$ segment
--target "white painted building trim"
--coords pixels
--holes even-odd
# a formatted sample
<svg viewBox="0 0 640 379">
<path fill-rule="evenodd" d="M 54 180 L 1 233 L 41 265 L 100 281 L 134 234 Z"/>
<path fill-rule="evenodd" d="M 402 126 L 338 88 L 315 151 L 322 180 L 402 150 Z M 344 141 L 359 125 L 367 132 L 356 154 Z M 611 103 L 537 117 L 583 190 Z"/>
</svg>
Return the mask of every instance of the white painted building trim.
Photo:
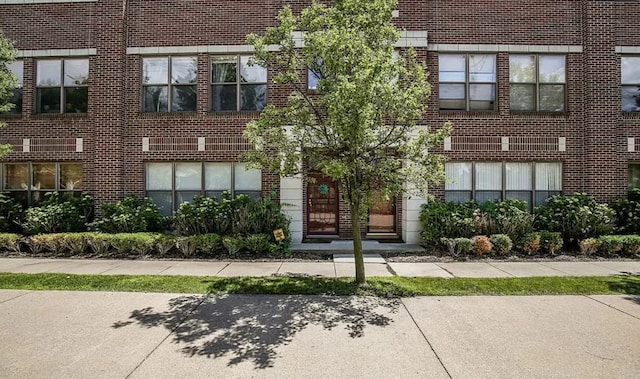
<svg viewBox="0 0 640 379">
<path fill-rule="evenodd" d="M 280 202 L 282 210 L 291 220 L 290 231 L 293 243 L 301 243 L 303 238 L 303 208 L 304 204 L 303 193 L 303 179 L 299 174 L 298 176 L 281 178 L 280 183 Z"/>
<path fill-rule="evenodd" d="M 563 152 L 567 151 L 566 150 L 566 137 L 558 137 L 558 151 Z"/>
<path fill-rule="evenodd" d="M 584 48 L 580 45 L 512 45 L 490 44 L 428 44 L 428 51 L 447 52 L 499 52 L 522 53 L 582 53 Z"/>
<path fill-rule="evenodd" d="M 76 152 L 83 152 L 83 138 L 77 138 L 75 139 L 76 143 Z"/>
<path fill-rule="evenodd" d="M 128 47 L 125 52 L 129 55 L 158 55 L 162 54 L 166 55 L 175 54 L 196 54 L 200 53 L 219 54 L 227 54 L 250 53 L 254 51 L 253 45 L 195 45 L 193 46 L 168 46 L 146 47 Z M 427 47 L 428 44 L 427 39 L 428 34 L 427 31 L 402 31 L 400 39 L 396 42 L 396 47 L 406 47 L 410 46 L 417 47 Z M 293 36 L 294 42 L 296 47 L 303 47 L 304 36 L 304 32 L 294 32 Z M 267 48 L 273 52 L 278 48 L 276 45 L 271 45 Z"/>
<path fill-rule="evenodd" d="M 94 48 L 90 48 L 86 49 L 56 49 L 34 50 L 18 50 L 15 58 L 37 57 L 35 58 L 44 57 L 57 57 L 80 56 L 90 56 L 97 55 L 97 50 Z"/>
<path fill-rule="evenodd" d="M 615 47 L 615 51 L 616 53 L 627 54 L 640 54 L 640 46 L 617 46 Z"/>
<path fill-rule="evenodd" d="M 509 151 L 509 137 L 501 137 L 501 151 Z"/>
<path fill-rule="evenodd" d="M 630 152 L 635 152 L 635 138 L 631 137 L 628 137 L 627 140 L 627 151 Z"/>
<path fill-rule="evenodd" d="M 420 216 L 419 218 L 422 204 L 429 202 L 425 199 L 417 196 L 403 196 L 402 223 L 402 238 L 405 243 L 410 244 L 419 244 L 421 241 L 421 233 Z"/>
<path fill-rule="evenodd" d="M 144 152 L 148 152 L 150 149 L 150 138 L 148 137 L 143 137 L 142 140 L 142 151 Z"/>
</svg>

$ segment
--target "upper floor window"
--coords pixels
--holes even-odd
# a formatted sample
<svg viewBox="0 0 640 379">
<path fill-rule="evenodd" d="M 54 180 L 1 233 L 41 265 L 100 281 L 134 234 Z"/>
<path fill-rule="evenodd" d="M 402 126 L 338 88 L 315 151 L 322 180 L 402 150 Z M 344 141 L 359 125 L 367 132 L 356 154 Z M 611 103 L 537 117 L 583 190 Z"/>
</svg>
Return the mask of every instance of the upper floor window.
<svg viewBox="0 0 640 379">
<path fill-rule="evenodd" d="M 313 65 L 307 69 L 307 89 L 313 91 L 318 89 L 319 82 L 322 77 L 321 66 L 320 60 L 318 59 L 315 65 Z"/>
<path fill-rule="evenodd" d="M 57 59 L 55 60 L 37 60 L 37 66 L 36 111 L 39 113 L 87 113 L 88 91 L 89 59 Z"/>
<path fill-rule="evenodd" d="M 220 112 L 229 111 L 233 112 L 244 111 L 260 111 L 265 107 L 267 99 L 267 68 L 255 64 L 249 65 L 250 56 L 216 56 L 211 58 L 211 109 L 215 112 Z"/>
<path fill-rule="evenodd" d="M 622 95 L 622 108 L 623 112 L 640 112 L 640 57 L 622 57 L 621 62 L 621 73 Z"/>
<path fill-rule="evenodd" d="M 217 162 L 159 162 L 146 164 L 146 193 L 162 210 L 164 214 L 169 215 L 177 209 L 182 202 L 191 202 L 196 195 L 215 197 L 220 200 L 223 191 L 231 191 L 233 195 L 244 194 L 255 199 L 260 198 L 262 186 L 262 172 L 258 169 L 247 170 L 245 163 Z"/>
<path fill-rule="evenodd" d="M 510 110 L 515 111 L 564 112 L 566 109 L 565 105 L 566 81 L 565 55 L 510 55 L 509 60 L 510 92 Z"/>
<path fill-rule="evenodd" d="M 526 201 L 530 208 L 541 204 L 551 196 L 561 194 L 562 188 L 562 167 L 560 162 L 446 162 L 445 167 L 446 175 L 452 181 L 445 184 L 445 200 L 459 202 L 473 199 L 480 203 L 487 201 L 510 199 Z"/>
<path fill-rule="evenodd" d="M 473 111 L 496 110 L 496 55 L 488 54 L 439 54 L 439 110 L 460 110 Z"/>
<path fill-rule="evenodd" d="M 197 102 L 197 91 L 196 87 L 197 77 L 197 59 L 193 57 L 151 57 L 143 59 L 143 112 L 192 112 L 196 110 Z"/>
<path fill-rule="evenodd" d="M 13 90 L 13 96 L 8 99 L 8 103 L 14 104 L 14 107 L 7 111 L 6 114 L 20 114 L 22 111 L 22 100 L 23 74 L 24 73 L 23 66 L 23 61 L 17 60 L 7 65 L 9 69 L 15 76 L 17 80 L 18 87 Z"/>
<path fill-rule="evenodd" d="M 7 192 L 9 196 L 26 206 L 38 204 L 45 199 L 45 193 L 50 192 L 57 191 L 67 196 L 75 196 L 81 193 L 83 188 L 83 166 L 81 163 L 71 162 L 59 163 L 44 162 L 40 163 L 7 163 L 3 165 L 4 174 L 3 177 L 3 191 Z"/>
</svg>

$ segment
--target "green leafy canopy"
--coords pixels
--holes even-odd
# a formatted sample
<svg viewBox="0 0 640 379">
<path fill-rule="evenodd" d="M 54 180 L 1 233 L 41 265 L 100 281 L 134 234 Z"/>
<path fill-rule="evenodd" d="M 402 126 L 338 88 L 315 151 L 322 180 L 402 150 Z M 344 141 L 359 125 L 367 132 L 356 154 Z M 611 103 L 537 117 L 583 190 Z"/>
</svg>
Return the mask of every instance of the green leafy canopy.
<svg viewBox="0 0 640 379">
<path fill-rule="evenodd" d="M 248 35 L 248 42 L 255 47 L 255 62 L 271 68 L 274 73 L 272 80 L 281 88 L 290 89 L 286 104 L 268 104 L 258 119 L 248 124 L 244 134 L 255 147 L 243 157 L 255 166 L 266 168 L 283 176 L 302 173 L 305 166 L 321 171 L 339 184 L 344 198 L 351 208 L 356 204 L 360 215 L 366 214 L 375 193 L 387 195 L 413 191 L 426 195 L 427 185 L 444 181 L 443 156 L 425 153 L 451 132 L 449 124 L 432 133 L 418 123 L 423 119 L 426 101 L 430 93 L 425 66 L 412 48 L 397 56 L 393 50 L 401 34 L 391 21 L 397 0 L 337 0 L 332 7 L 315 2 L 296 16 L 287 6 L 278 15 L 278 26 L 267 29 L 264 36 Z M 307 90 L 306 73 L 308 68 L 319 74 L 317 91 Z"/>
<path fill-rule="evenodd" d="M 18 80 L 8 66 L 15 58 L 15 49 L 9 40 L 5 38 L 5 37 L 0 29 L 0 113 L 6 112 L 13 108 L 15 105 L 9 102 L 13 94 L 13 90 L 18 87 Z M 5 144 L 0 144 L 0 159 L 9 153 L 12 145 Z M 5 123 L 0 120 L 0 128 L 4 127 Z"/>
</svg>

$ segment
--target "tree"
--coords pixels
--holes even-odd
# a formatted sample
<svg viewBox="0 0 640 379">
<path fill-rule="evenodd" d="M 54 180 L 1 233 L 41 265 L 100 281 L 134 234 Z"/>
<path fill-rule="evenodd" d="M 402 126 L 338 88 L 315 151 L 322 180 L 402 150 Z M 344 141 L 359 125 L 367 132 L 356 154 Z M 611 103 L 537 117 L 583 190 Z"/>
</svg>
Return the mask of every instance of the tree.
<svg viewBox="0 0 640 379">
<path fill-rule="evenodd" d="M 448 125 L 433 133 L 416 125 L 423 117 L 430 90 L 424 63 L 418 61 L 416 53 L 411 49 L 399 56 L 394 55 L 394 46 L 400 34 L 391 21 L 397 0 L 335 0 L 333 7 L 315 2 L 296 16 L 289 7 L 282 8 L 278 16 L 279 25 L 266 30 L 264 36 L 249 35 L 248 40 L 255 48 L 255 63 L 274 68 L 273 82 L 291 90 L 285 106 L 267 105 L 259 118 L 246 126 L 245 135 L 255 148 L 243 156 L 254 167 L 263 167 L 284 177 L 304 172 L 305 166 L 321 172 L 336 182 L 351 214 L 357 283 L 365 283 L 365 276 L 362 249 L 361 225 L 377 196 L 389 196 L 412 192 L 426 193 L 427 185 L 444 180 L 443 156 L 426 153 L 429 148 L 439 144 L 450 131 Z M 317 91 L 307 91 L 306 76 L 308 68 L 317 79 Z M 303 47 L 296 46 L 296 36 L 303 36 Z"/>
<path fill-rule="evenodd" d="M 15 58 L 15 50 L 10 41 L 5 38 L 0 30 L 0 113 L 6 112 L 13 108 L 14 105 L 8 101 L 13 97 L 13 91 L 18 85 L 17 79 L 8 66 Z M 11 145 L 7 144 L 0 144 L 0 158 L 6 156 L 11 150 Z M 4 127 L 5 123 L 0 119 L 0 128 Z"/>
</svg>

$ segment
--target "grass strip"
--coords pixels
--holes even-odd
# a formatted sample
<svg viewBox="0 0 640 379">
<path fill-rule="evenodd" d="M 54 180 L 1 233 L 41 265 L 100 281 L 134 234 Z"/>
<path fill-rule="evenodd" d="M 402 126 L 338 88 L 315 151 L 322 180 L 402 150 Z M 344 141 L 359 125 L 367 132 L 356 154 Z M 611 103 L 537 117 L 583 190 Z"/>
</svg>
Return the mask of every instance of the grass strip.
<svg viewBox="0 0 640 379">
<path fill-rule="evenodd" d="M 43 274 L 30 274 L 0 273 L 0 289 L 40 290 L 101 291 L 184 293 L 241 294 L 326 295 L 365 295 L 385 297 L 486 295 L 557 295 L 640 294 L 640 276 L 631 275 L 598 277 L 539 277 L 517 278 L 436 278 L 382 277 L 371 277 L 365 286 L 357 286 L 351 278 L 287 277 L 216 277 L 137 275 L 80 275 L 47 273 Z"/>
</svg>

